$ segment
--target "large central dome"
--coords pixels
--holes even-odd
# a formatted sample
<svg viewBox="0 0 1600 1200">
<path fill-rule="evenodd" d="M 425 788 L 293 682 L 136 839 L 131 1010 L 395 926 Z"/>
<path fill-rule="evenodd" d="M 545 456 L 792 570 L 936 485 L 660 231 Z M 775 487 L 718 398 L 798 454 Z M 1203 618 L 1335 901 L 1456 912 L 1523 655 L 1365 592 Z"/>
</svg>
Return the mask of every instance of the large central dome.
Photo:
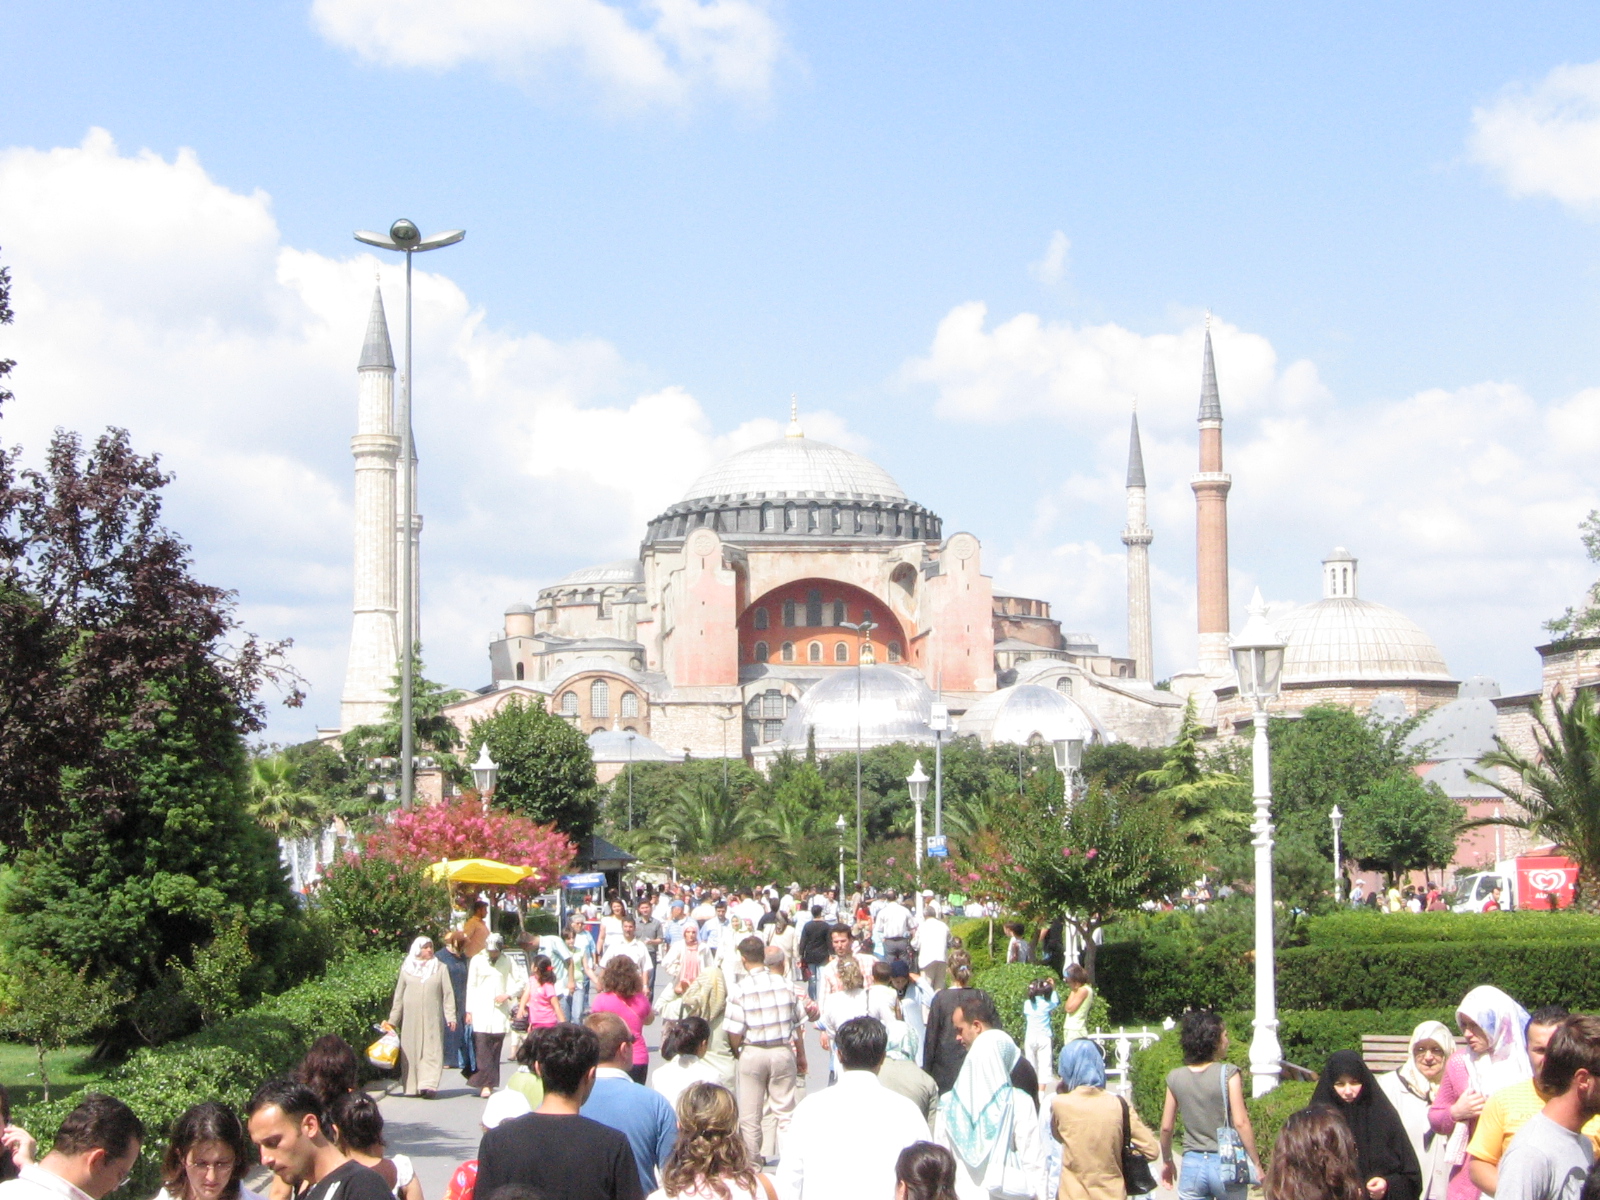
<svg viewBox="0 0 1600 1200">
<path fill-rule="evenodd" d="M 854 499 L 907 500 L 906 494 L 883 468 L 862 456 L 839 447 L 792 434 L 740 451 L 705 471 L 686 492 L 683 501 L 759 495 L 774 499 Z"/>
</svg>

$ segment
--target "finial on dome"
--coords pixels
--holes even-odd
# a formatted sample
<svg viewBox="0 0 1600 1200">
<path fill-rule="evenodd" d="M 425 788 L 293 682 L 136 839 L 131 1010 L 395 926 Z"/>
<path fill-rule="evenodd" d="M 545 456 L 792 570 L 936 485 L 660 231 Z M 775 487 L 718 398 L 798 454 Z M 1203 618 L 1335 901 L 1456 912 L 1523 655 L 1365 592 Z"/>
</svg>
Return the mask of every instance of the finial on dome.
<svg viewBox="0 0 1600 1200">
<path fill-rule="evenodd" d="M 793 438 L 802 438 L 805 436 L 798 420 L 798 413 L 797 394 L 791 393 L 791 417 L 786 436 Z"/>
</svg>

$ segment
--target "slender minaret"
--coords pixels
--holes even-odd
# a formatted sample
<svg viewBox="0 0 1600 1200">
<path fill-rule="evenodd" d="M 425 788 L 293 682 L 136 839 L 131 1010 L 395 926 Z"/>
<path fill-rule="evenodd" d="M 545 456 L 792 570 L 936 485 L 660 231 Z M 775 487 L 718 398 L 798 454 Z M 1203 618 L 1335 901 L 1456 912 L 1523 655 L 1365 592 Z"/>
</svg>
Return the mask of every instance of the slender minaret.
<svg viewBox="0 0 1600 1200">
<path fill-rule="evenodd" d="M 400 647 L 397 628 L 397 543 L 395 535 L 398 496 L 396 479 L 400 440 L 394 425 L 393 397 L 395 366 L 380 289 L 375 292 L 358 369 L 358 430 L 351 443 L 355 464 L 354 611 L 346 678 L 341 701 L 341 730 L 381 721 L 390 701 Z"/>
<path fill-rule="evenodd" d="M 1134 679 L 1148 681 L 1153 678 L 1153 652 L 1148 548 L 1154 536 L 1146 521 L 1146 484 L 1136 407 L 1131 418 L 1129 455 L 1126 484 L 1127 496 L 1127 524 L 1120 538 L 1127 548 L 1128 654 L 1134 661 Z"/>
<path fill-rule="evenodd" d="M 1199 411 L 1199 472 L 1192 476 L 1191 485 L 1197 500 L 1197 550 L 1198 654 L 1200 670 L 1209 676 L 1225 676 L 1230 670 L 1229 564 L 1228 559 L 1227 500 L 1232 478 L 1223 471 L 1222 434 L 1222 414 L 1215 372 L 1209 314 L 1206 323 L 1201 397 Z"/>
</svg>

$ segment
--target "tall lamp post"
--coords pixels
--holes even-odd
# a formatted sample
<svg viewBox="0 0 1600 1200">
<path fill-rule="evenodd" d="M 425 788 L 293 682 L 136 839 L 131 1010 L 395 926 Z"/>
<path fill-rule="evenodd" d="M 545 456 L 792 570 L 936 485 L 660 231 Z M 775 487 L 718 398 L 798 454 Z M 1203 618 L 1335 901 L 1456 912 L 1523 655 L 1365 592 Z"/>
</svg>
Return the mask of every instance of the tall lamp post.
<svg viewBox="0 0 1600 1200">
<path fill-rule="evenodd" d="M 862 671 L 865 666 L 876 664 L 870 638 L 871 632 L 878 627 L 876 623 L 864 617 L 860 623 L 840 622 L 840 627 L 850 629 L 858 633 L 862 639 L 857 656 L 857 714 L 856 781 L 856 826 L 855 849 L 856 884 L 859 891 L 863 882 L 862 857 L 863 851 L 862 832 Z M 844 893 L 841 883 L 841 899 Z"/>
<path fill-rule="evenodd" d="M 405 810 L 414 807 L 414 774 L 413 663 L 416 623 L 416 582 L 413 569 L 414 507 L 414 444 L 411 415 L 412 404 L 412 259 L 415 253 L 429 251 L 460 242 L 465 236 L 465 230 L 453 230 L 423 238 L 414 222 L 403 218 L 395 221 L 388 232 L 355 231 L 356 240 L 380 248 L 404 252 L 406 265 L 405 370 L 399 409 L 401 476 L 403 499 L 402 529 L 405 549 L 401 566 L 400 626 L 401 648 L 400 695 L 401 707 L 401 805 Z"/>
<path fill-rule="evenodd" d="M 942 823 L 942 737 L 950 729 L 950 720 L 948 708 L 941 699 L 936 699 L 931 706 L 929 726 L 935 737 L 934 815 L 934 836 L 939 837 L 943 836 Z"/>
<path fill-rule="evenodd" d="M 845 902 L 844 881 L 844 839 L 847 826 L 844 815 L 840 813 L 835 826 L 838 837 L 838 890 L 839 904 L 842 908 Z"/>
<path fill-rule="evenodd" d="M 1070 808 L 1074 797 L 1074 784 L 1076 773 L 1081 768 L 1084 742 L 1082 738 L 1066 738 L 1053 741 L 1055 765 L 1064 778 L 1064 801 Z"/>
<path fill-rule="evenodd" d="M 632 769 L 634 745 L 637 735 L 631 731 L 626 734 L 628 745 L 628 762 L 627 766 L 628 796 L 627 825 L 630 832 L 633 828 L 633 786 Z"/>
<path fill-rule="evenodd" d="M 922 765 L 919 758 L 914 765 L 913 771 L 907 778 L 910 797 L 915 807 L 916 886 L 919 897 L 922 889 L 923 860 L 926 855 L 926 847 L 924 841 L 924 805 L 927 795 L 929 780 L 923 771 Z"/>
<path fill-rule="evenodd" d="M 728 766 L 727 745 L 728 723 L 739 715 L 737 711 L 733 711 L 726 714 L 712 714 L 720 720 L 722 727 L 722 798 L 725 808 L 728 801 Z"/>
<path fill-rule="evenodd" d="M 1252 704 L 1254 732 L 1253 753 L 1253 797 L 1256 816 L 1252 827 L 1255 852 L 1255 1007 L 1250 1055 L 1253 1095 L 1260 1098 L 1279 1083 L 1282 1053 L 1276 1030 L 1273 876 L 1273 826 L 1271 816 L 1271 784 L 1267 705 L 1280 691 L 1285 645 L 1266 619 L 1265 605 L 1258 588 L 1254 595 L 1246 625 L 1231 647 L 1240 696 Z"/>
<path fill-rule="evenodd" d="M 1339 904 L 1343 902 L 1342 881 L 1342 860 L 1340 834 L 1344 815 L 1336 803 L 1330 813 L 1330 822 L 1332 827 L 1335 903 Z"/>
<path fill-rule="evenodd" d="M 479 755 L 470 767 L 483 809 L 487 815 L 490 798 L 496 786 L 499 767 L 492 759 L 486 741 L 481 745 Z"/>
</svg>

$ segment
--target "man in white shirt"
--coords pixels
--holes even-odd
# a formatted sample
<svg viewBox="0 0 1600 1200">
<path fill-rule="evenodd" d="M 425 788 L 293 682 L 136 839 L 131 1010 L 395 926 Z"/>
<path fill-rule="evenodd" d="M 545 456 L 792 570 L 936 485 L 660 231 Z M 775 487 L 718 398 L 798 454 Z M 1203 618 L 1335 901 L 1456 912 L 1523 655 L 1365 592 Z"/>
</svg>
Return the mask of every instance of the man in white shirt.
<svg viewBox="0 0 1600 1200">
<path fill-rule="evenodd" d="M 874 928 L 875 937 L 881 940 L 886 960 L 892 962 L 898 960 L 911 961 L 911 913 L 898 897 L 892 894 L 875 915 Z"/>
<path fill-rule="evenodd" d="M 870 953 L 854 951 L 850 929 L 841 924 L 833 927 L 830 936 L 832 956 L 820 973 L 817 1002 L 821 1006 L 834 991 L 841 989 L 837 965 L 842 958 L 854 957 L 861 972 L 864 983 L 872 980 L 872 969 L 877 960 Z"/>
<path fill-rule="evenodd" d="M 916 1142 L 928 1140 L 929 1123 L 912 1101 L 880 1085 L 877 1074 L 885 1059 L 887 1037 L 884 1025 L 874 1017 L 858 1017 L 841 1024 L 835 1037 L 842 1073 L 836 1085 L 808 1095 L 796 1108 L 790 1123 L 777 1178 L 778 1191 L 785 1200 L 837 1200 L 842 1197 L 889 1197 L 895 1193 L 895 1166 L 902 1149 Z"/>
<path fill-rule="evenodd" d="M 949 926 L 938 916 L 935 908 L 931 905 L 925 910 L 923 920 L 916 932 L 914 939 L 920 973 L 933 991 L 942 990 L 945 984 L 949 934 Z"/>
<path fill-rule="evenodd" d="M 652 958 L 644 941 L 637 938 L 635 921 L 631 918 L 622 918 L 621 923 L 621 934 L 619 938 L 608 937 L 599 964 L 601 969 L 615 957 L 628 957 L 638 966 L 642 977 L 647 980 L 652 966 Z"/>
<path fill-rule="evenodd" d="M 126 1104 L 107 1095 L 91 1092 L 64 1118 L 52 1150 L 39 1162 L 23 1164 L 18 1177 L 0 1184 L 0 1197 L 4 1200 L 99 1200 L 122 1185 L 138 1159 L 144 1134 L 141 1122 Z M 32 1145 L 18 1148 L 30 1151 L 24 1157 L 31 1158 Z"/>
</svg>

